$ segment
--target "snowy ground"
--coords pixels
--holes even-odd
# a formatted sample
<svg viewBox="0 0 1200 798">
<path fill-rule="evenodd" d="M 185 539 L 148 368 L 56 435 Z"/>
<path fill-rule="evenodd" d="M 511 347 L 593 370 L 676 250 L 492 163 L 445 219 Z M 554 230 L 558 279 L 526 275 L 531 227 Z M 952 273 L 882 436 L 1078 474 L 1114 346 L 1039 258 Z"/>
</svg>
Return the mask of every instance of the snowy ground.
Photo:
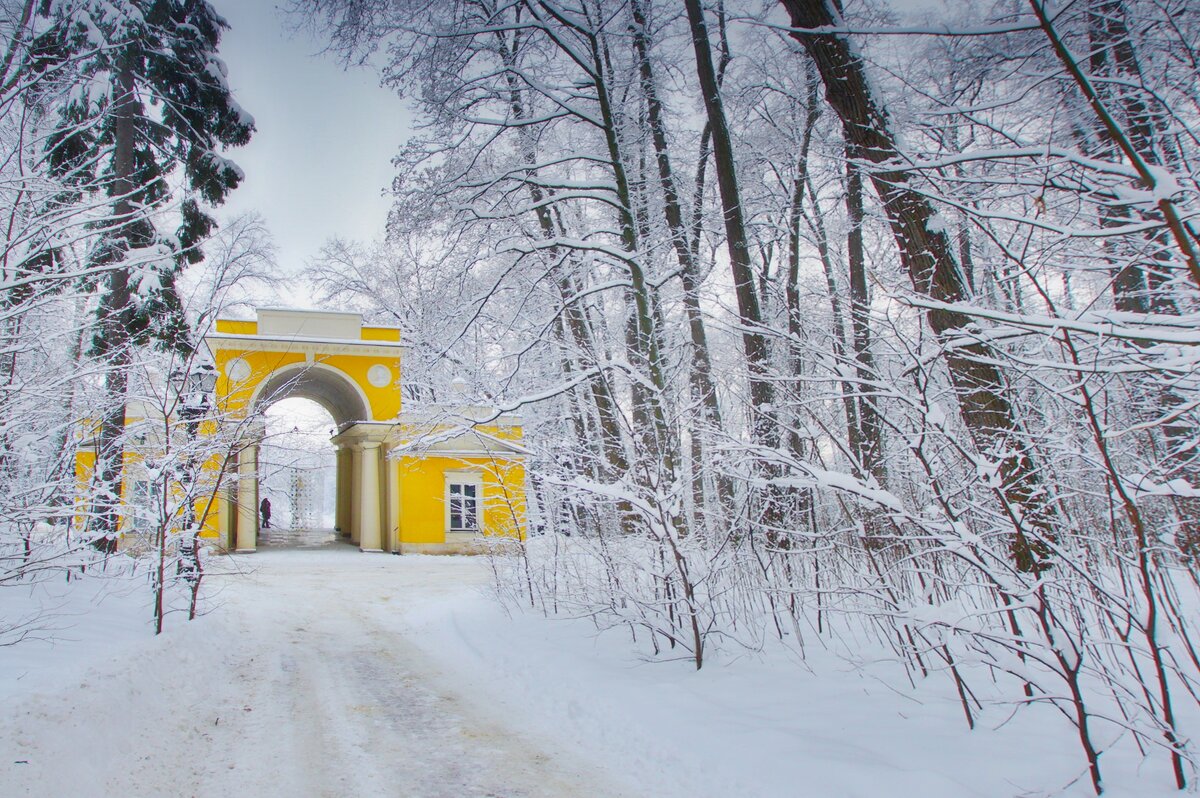
<svg viewBox="0 0 1200 798">
<path fill-rule="evenodd" d="M 169 617 L 166 635 L 149 637 L 142 586 L 83 595 L 91 608 L 53 643 L 34 641 L 0 650 L 0 695 L 7 709 L 0 721 L 0 795 L 169 796 L 589 796 L 872 798 L 885 795 L 948 798 L 1091 794 L 1077 753 L 1056 717 L 1035 707 L 998 728 L 1004 715 L 968 734 L 951 696 L 914 698 L 852 669 L 825 661 L 815 676 L 798 663 L 746 658 L 714 663 L 697 674 L 685 662 L 645 663 L 633 657 L 622 634 L 595 635 L 589 623 L 505 615 L 488 596 L 486 559 L 365 555 L 341 544 L 328 549 L 263 551 L 251 557 L 215 559 L 210 613 L 195 623 Z M 1115 750 L 1107 762 L 1109 796 L 1173 796 L 1165 764 L 1120 760 Z"/>
</svg>

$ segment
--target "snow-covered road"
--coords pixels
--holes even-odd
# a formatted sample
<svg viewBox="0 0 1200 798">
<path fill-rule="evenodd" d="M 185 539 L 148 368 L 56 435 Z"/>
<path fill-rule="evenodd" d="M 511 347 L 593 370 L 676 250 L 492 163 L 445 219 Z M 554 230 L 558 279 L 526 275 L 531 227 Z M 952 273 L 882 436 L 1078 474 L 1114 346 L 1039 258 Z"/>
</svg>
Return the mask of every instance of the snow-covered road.
<svg viewBox="0 0 1200 798">
<path fill-rule="evenodd" d="M 211 577 L 226 583 L 210 616 L 193 625 L 176 618 L 166 636 L 90 670 L 80 681 L 23 699 L 0 723 L 0 737 L 7 745 L 0 790 L 3 795 L 192 796 L 593 796 L 618 795 L 597 772 L 559 752 L 545 750 L 505 725 L 500 712 L 456 692 L 452 677 L 436 665 L 397 620 L 404 606 L 446 600 L 486 581 L 484 560 L 420 558 L 422 567 L 397 567 L 398 559 L 340 548 L 320 552 L 276 551 L 224 562 L 253 568 L 253 573 Z"/>
<path fill-rule="evenodd" d="M 650 663 L 633 648 L 626 629 L 598 633 L 587 618 L 548 620 L 536 612 L 506 611 L 490 596 L 487 558 L 367 555 L 341 544 L 322 549 L 261 551 L 253 556 L 211 558 L 206 616 L 191 623 L 173 614 L 162 637 L 150 634 L 145 576 L 40 584 L 50 604 L 60 603 L 58 644 L 32 640 L 0 651 L 0 796 L 162 797 L 513 798 L 553 797 L 758 798 L 1083 798 L 1091 795 L 1084 765 L 1054 709 L 1034 705 L 1015 715 L 1003 705 L 980 713 L 977 728 L 968 733 L 950 681 L 931 679 L 912 689 L 886 680 L 888 669 L 851 664 L 812 644 L 803 663 L 784 650 L 713 656 L 699 673 L 685 660 Z M 1167 769 L 1126 746 L 1106 752 L 1107 798 L 1174 796 Z"/>
</svg>

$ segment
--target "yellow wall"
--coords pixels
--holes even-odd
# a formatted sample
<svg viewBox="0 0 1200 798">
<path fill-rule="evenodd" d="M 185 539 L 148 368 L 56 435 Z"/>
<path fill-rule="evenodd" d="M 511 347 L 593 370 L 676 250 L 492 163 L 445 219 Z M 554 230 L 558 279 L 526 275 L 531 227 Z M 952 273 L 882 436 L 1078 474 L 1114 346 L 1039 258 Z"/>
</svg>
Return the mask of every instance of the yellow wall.
<svg viewBox="0 0 1200 798">
<path fill-rule="evenodd" d="M 75 525 L 77 529 L 82 529 L 87 523 L 87 515 L 92 509 L 89 505 L 98 454 L 93 447 L 77 449 L 75 456 L 75 475 L 77 488 Z M 145 453 L 126 449 L 122 454 L 122 481 L 119 494 L 122 501 L 124 501 L 131 482 L 131 472 L 143 461 Z M 129 524 L 129 518 L 121 517 L 118 530 L 123 534 Z M 127 424 L 135 419 L 126 419 Z"/>
<path fill-rule="evenodd" d="M 220 503 L 224 495 L 230 488 L 229 483 L 233 477 L 228 471 L 226 459 L 231 459 L 228 452 L 212 454 L 202 467 L 202 477 L 210 486 L 208 490 L 197 490 L 198 497 L 194 505 L 195 517 L 199 519 L 200 535 L 204 538 L 215 539 L 219 537 L 219 523 Z M 201 434 L 214 434 L 202 428 Z"/>
<path fill-rule="evenodd" d="M 474 457 L 406 456 L 399 459 L 400 503 L 400 543 L 436 544 L 446 542 L 445 475 L 447 471 L 473 471 L 481 474 L 483 483 L 482 532 L 489 536 L 525 537 L 524 467 L 519 461 Z"/>
<path fill-rule="evenodd" d="M 259 384 L 277 370 L 306 362 L 303 353 L 241 351 L 234 349 L 217 349 L 214 353 L 214 363 L 218 376 L 215 388 L 219 412 L 241 415 L 246 412 L 250 400 Z M 251 367 L 251 377 L 239 383 L 235 383 L 227 376 L 227 366 L 234 358 L 242 358 Z"/>
<path fill-rule="evenodd" d="M 217 486 L 217 480 L 221 472 L 222 462 L 220 455 L 214 455 L 202 465 L 201 477 L 202 484 L 196 487 L 196 495 L 200 497 L 193 504 L 195 515 L 200 523 L 202 537 L 217 538 L 217 506 L 213 492 Z M 74 523 L 75 529 L 83 529 L 87 522 L 88 505 L 96 466 L 97 454 L 93 448 L 81 448 L 76 451 L 75 458 L 76 496 L 75 502 L 76 512 Z M 123 501 L 131 484 L 136 481 L 140 464 L 148 454 L 142 451 L 126 450 L 123 454 L 123 468 L 120 494 Z M 129 518 L 121 518 L 120 533 L 128 532 Z M 204 482 L 211 486 L 206 491 Z M 172 490 L 181 490 L 176 484 Z M 173 531 L 179 529 L 172 524 Z"/>
<path fill-rule="evenodd" d="M 401 543 L 439 544 L 446 543 L 446 472 L 474 472 L 481 476 L 481 531 L 488 536 L 525 537 L 524 467 L 521 457 L 456 456 L 451 452 L 434 451 L 399 458 L 396 471 L 382 465 L 381 498 L 392 495 L 385 480 L 395 472 L 399 491 L 399 538 Z M 313 363 L 338 371 L 368 399 L 370 421 L 393 421 L 401 413 L 401 359 L 398 347 L 386 352 L 379 346 L 373 354 L 316 354 L 311 362 L 304 352 L 242 348 L 274 345 L 263 339 L 254 343 L 219 337 L 209 339 L 218 379 L 215 388 L 217 419 L 202 422 L 200 434 L 215 435 L 219 425 L 235 425 L 246 416 L 257 388 L 278 372 L 304 368 Z M 216 538 L 222 516 L 228 529 L 236 515 L 225 497 L 202 497 L 194 507 L 205 537 Z M 386 446 L 453 429 L 429 423 L 416 425 L 374 425 L 363 428 L 379 442 L 387 435 Z M 202 473 L 213 489 L 233 491 L 233 464 L 224 462 L 231 452 L 214 454 L 203 466 Z M 86 522 L 86 509 L 82 503 L 89 491 L 96 458 L 94 451 L 82 447 L 75 456 L 80 498 L 77 525 Z M 519 443 L 523 435 L 519 425 L 483 425 L 475 429 L 485 435 L 466 442 L 476 452 L 496 447 L 486 436 Z M 258 322 L 221 319 L 216 322 L 216 333 L 228 336 L 257 336 Z M 395 328 L 361 327 L 361 342 L 398 343 L 401 332 Z M 250 378 L 233 385 L 225 371 L 233 358 L 243 359 L 251 368 Z M 393 379 L 381 388 L 371 385 L 366 374 L 377 363 L 389 367 Z M 351 492 L 339 484 L 339 523 L 344 524 Z M 126 452 L 127 484 L 132 484 L 141 454 Z M 390 511 L 382 507 L 381 522 L 389 524 Z"/>
<path fill-rule="evenodd" d="M 399 385 L 401 362 L 400 357 L 386 358 L 375 356 L 361 356 L 335 355 L 319 358 L 317 362 L 337 369 L 350 377 L 364 391 L 370 406 L 371 420 L 383 421 L 393 419 L 401 412 L 401 393 Z M 392 375 L 392 382 L 379 389 L 370 384 L 367 378 L 367 372 L 374 364 L 382 364 L 390 368 Z"/>
<path fill-rule="evenodd" d="M 76 485 L 75 504 L 76 514 L 74 518 L 74 526 L 76 530 L 82 530 L 87 524 L 88 502 L 90 494 L 90 484 L 94 474 L 97 454 L 93 449 L 77 449 L 75 456 L 75 469 Z"/>
<path fill-rule="evenodd" d="M 361 334 L 362 340 L 366 340 L 396 342 L 400 342 L 400 331 L 398 328 L 386 327 L 364 327 L 361 328 Z"/>
<path fill-rule="evenodd" d="M 250 321 L 226 319 L 217 319 L 215 326 L 216 332 L 224 334 L 251 335 L 257 335 L 257 321 Z"/>
<path fill-rule="evenodd" d="M 216 393 L 221 411 L 238 415 L 244 414 L 257 387 L 278 371 L 291 367 L 303 368 L 307 363 L 305 354 L 281 351 L 245 351 L 221 348 L 214 351 L 214 362 L 218 375 Z M 315 363 L 337 370 L 360 388 L 367 399 L 372 420 L 388 420 L 396 417 L 401 410 L 401 394 L 397 382 L 400 376 L 401 360 L 398 356 L 389 358 L 372 355 L 325 355 L 315 358 Z M 235 385 L 226 374 L 226 365 L 235 358 L 242 358 L 251 367 L 251 377 Z M 392 370 L 393 383 L 380 388 L 371 385 L 367 378 L 367 371 L 375 364 L 383 364 Z"/>
</svg>

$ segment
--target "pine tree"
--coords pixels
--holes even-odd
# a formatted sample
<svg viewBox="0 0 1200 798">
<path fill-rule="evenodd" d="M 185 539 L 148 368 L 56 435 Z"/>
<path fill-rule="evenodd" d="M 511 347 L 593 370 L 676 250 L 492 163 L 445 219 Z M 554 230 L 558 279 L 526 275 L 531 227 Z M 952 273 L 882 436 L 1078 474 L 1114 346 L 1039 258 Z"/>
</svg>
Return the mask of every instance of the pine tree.
<svg viewBox="0 0 1200 798">
<path fill-rule="evenodd" d="M 191 340 L 175 289 L 175 280 L 182 268 L 203 258 L 199 245 L 215 229 L 215 221 L 202 207 L 220 204 L 242 178 L 241 170 L 217 150 L 247 143 L 254 129 L 253 119 L 235 103 L 226 80 L 226 65 L 216 56 L 221 33 L 228 25 L 205 0 L 61 0 L 44 4 L 42 34 L 35 45 L 35 70 L 61 72 L 71 88 L 57 108 L 57 122 L 46 151 L 51 172 L 76 190 L 78 201 L 99 200 L 89 261 L 95 272 L 104 274 L 92 353 L 106 366 L 106 404 L 99 435 L 96 473 L 101 494 L 97 545 L 112 550 L 116 541 L 128 371 L 134 347 L 152 345 L 185 350 Z M 175 206 L 171 178 L 182 168 L 184 200 Z"/>
</svg>

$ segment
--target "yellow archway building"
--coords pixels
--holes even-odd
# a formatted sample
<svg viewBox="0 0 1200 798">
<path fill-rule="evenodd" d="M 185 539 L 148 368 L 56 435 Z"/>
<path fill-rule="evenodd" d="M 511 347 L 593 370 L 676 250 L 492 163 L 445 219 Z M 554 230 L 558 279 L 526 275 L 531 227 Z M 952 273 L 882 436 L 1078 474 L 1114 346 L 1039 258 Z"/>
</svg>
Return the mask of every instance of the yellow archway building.
<svg viewBox="0 0 1200 798">
<path fill-rule="evenodd" d="M 401 385 L 404 348 L 397 328 L 363 325 L 360 314 L 259 308 L 255 321 L 219 319 L 205 339 L 217 371 L 214 414 L 217 423 L 243 430 L 234 461 L 203 524 L 203 535 L 238 553 L 256 550 L 259 527 L 258 450 L 263 428 L 245 421 L 277 400 L 290 397 L 308 398 L 325 408 L 336 422 L 337 528 L 363 551 L 447 553 L 468 550 L 481 536 L 519 538 L 525 535 L 524 449 L 519 418 L 469 406 L 437 406 L 406 413 L 402 408 Z"/>
</svg>

